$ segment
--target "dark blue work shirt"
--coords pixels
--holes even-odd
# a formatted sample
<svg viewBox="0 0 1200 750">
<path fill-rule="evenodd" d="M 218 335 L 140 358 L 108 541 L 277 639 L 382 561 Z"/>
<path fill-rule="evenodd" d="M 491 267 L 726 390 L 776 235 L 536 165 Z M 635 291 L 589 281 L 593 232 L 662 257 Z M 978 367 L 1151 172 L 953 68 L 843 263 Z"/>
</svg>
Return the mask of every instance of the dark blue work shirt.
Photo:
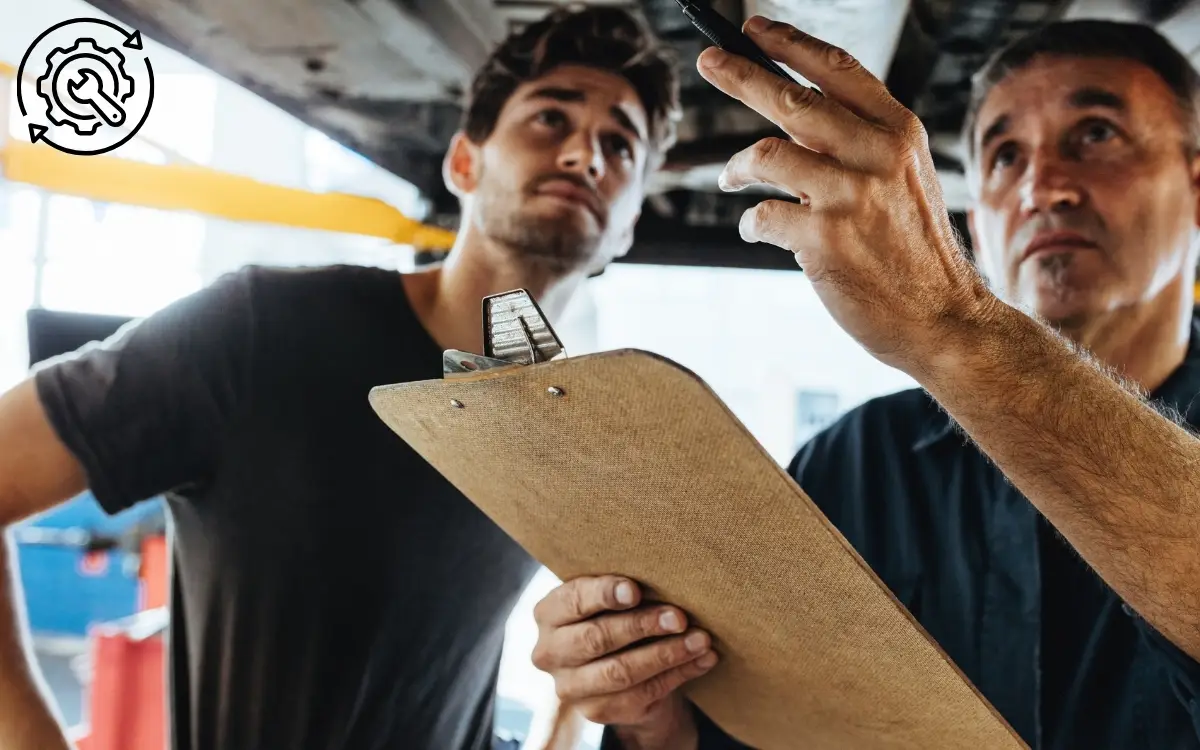
<svg viewBox="0 0 1200 750">
<path fill-rule="evenodd" d="M 1200 747 L 1200 666 L 1136 615 L 1083 561 L 974 445 L 966 440 L 932 399 L 920 389 L 877 398 L 853 410 L 806 445 L 790 464 L 790 473 L 937 642 L 1034 750 L 1119 749 L 1192 750 Z M 1200 411 L 1200 327 L 1195 320 L 1187 359 L 1151 397 L 1179 412 L 1195 429 Z M 700 750 L 743 748 L 702 717 Z M 1101 424 L 1094 429 L 1122 429 L 1118 424 Z"/>
</svg>

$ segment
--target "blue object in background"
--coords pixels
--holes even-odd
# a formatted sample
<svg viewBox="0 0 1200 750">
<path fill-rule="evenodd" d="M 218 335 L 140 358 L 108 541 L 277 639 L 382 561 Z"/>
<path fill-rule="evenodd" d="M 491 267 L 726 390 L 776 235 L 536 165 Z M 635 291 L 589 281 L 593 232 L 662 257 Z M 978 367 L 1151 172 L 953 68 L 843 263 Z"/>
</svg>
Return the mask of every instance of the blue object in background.
<svg viewBox="0 0 1200 750">
<path fill-rule="evenodd" d="M 31 631 L 42 636 L 85 637 L 90 624 L 123 618 L 137 612 L 139 588 L 135 555 L 119 550 L 109 551 L 99 558 L 101 565 L 88 566 L 84 550 L 77 548 L 17 543 L 18 559 Z M 38 527 L 83 529 L 93 532 L 117 534 L 151 516 L 163 514 L 161 498 L 143 502 L 115 516 L 106 514 L 90 493 L 84 493 L 71 501 L 26 523 Z"/>
</svg>

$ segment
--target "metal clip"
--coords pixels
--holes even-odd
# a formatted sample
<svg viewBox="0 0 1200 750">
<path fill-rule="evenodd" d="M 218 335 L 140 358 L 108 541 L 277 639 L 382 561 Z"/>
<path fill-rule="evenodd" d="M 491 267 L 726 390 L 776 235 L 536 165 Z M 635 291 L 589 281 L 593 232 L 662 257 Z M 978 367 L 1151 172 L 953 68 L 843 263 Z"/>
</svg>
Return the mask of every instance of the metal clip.
<svg viewBox="0 0 1200 750">
<path fill-rule="evenodd" d="M 523 366 L 566 358 L 565 348 L 538 305 L 526 289 L 513 290 L 483 298 L 483 325 L 484 355 L 480 355 L 458 350 L 446 350 L 443 355 L 443 373 L 447 378 L 486 370 L 519 365 Z"/>
</svg>

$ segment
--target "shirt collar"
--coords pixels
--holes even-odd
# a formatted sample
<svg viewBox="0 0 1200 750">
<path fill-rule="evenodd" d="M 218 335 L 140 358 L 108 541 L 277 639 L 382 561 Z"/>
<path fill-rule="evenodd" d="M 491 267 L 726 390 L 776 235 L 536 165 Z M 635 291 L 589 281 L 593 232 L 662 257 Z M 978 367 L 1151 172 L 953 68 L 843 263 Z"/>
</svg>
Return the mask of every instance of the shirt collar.
<svg viewBox="0 0 1200 750">
<path fill-rule="evenodd" d="M 1189 422 L 1194 422 L 1193 414 L 1200 415 L 1200 362 L 1200 308 L 1193 315 L 1188 349 L 1183 362 L 1152 395 L 1151 399 L 1178 413 Z M 951 436 L 956 430 L 955 424 L 946 412 L 936 405 L 922 421 L 912 447 L 913 451 L 921 451 Z"/>
</svg>

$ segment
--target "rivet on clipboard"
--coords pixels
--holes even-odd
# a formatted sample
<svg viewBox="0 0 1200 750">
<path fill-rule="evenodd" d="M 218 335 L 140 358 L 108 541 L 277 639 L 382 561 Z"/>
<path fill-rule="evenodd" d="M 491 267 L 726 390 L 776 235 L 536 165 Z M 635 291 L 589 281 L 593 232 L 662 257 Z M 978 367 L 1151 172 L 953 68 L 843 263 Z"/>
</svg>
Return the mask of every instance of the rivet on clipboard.
<svg viewBox="0 0 1200 750">
<path fill-rule="evenodd" d="M 515 366 L 522 366 L 562 359 L 568 356 L 560 340 L 538 305 L 526 289 L 513 290 L 483 298 L 483 326 L 484 354 L 480 355 L 458 350 L 446 350 L 443 355 L 443 373 L 446 378 L 492 369 Z"/>
</svg>

